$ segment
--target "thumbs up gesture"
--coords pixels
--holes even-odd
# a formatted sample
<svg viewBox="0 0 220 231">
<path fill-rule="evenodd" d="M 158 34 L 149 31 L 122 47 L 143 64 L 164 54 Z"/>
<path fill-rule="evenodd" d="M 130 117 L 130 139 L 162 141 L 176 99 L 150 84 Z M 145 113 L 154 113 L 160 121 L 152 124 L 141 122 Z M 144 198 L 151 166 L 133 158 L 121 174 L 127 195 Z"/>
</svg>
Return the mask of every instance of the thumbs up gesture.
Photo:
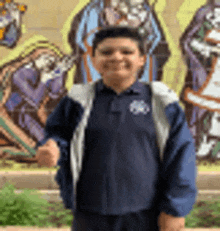
<svg viewBox="0 0 220 231">
<path fill-rule="evenodd" d="M 56 142 L 52 139 L 50 139 L 42 146 L 41 146 L 37 149 L 36 156 L 35 156 L 37 161 L 39 165 L 49 167 L 53 167 L 57 165 L 57 161 L 58 161 L 60 155 L 60 151 L 58 146 Z"/>
</svg>

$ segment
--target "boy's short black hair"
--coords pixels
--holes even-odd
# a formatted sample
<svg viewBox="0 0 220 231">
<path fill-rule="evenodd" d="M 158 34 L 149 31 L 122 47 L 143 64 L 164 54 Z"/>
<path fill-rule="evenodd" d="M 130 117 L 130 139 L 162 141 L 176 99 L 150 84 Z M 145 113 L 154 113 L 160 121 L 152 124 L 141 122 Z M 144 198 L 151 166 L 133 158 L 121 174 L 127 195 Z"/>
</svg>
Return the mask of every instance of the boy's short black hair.
<svg viewBox="0 0 220 231">
<path fill-rule="evenodd" d="M 109 38 L 113 38 L 122 37 L 129 38 L 138 42 L 139 51 L 142 56 L 143 54 L 144 56 L 146 48 L 145 50 L 144 40 L 141 34 L 140 33 L 138 28 L 129 27 L 125 26 L 111 26 L 100 29 L 98 32 L 95 33 L 95 37 L 93 41 L 92 54 L 93 57 L 95 55 L 95 51 L 99 43 L 101 43 L 104 39 Z"/>
</svg>

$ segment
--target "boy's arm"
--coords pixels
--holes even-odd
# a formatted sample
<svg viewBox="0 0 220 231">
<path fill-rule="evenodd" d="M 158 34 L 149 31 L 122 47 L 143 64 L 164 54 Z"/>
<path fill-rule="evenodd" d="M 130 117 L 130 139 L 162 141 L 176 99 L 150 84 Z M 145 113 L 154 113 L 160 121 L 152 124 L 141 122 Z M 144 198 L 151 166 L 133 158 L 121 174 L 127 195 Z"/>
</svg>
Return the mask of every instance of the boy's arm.
<svg viewBox="0 0 220 231">
<path fill-rule="evenodd" d="M 165 149 L 164 153 L 164 157 L 162 167 L 162 185 L 163 190 L 161 192 L 162 197 L 159 204 L 159 211 L 172 215 L 176 217 L 184 217 L 191 211 L 196 200 L 197 191 L 196 182 L 197 173 L 196 160 L 196 155 L 192 136 L 191 135 L 185 118 L 185 114 L 177 102 L 175 102 L 166 107 L 165 111 L 168 121 L 170 125 L 170 131 L 168 140 Z"/>
<path fill-rule="evenodd" d="M 58 146 L 60 150 L 60 157 L 58 163 L 59 166 L 60 161 L 67 160 L 68 160 L 69 148 L 71 137 L 72 139 L 73 132 L 79 121 L 83 112 L 81 105 L 71 99 L 67 96 L 65 96 L 59 103 L 58 105 L 52 113 L 48 116 L 46 124 L 44 131 L 44 139 L 39 142 L 38 143 L 36 147 L 37 148 L 44 145 L 50 140 L 51 140 L 55 141 Z"/>
</svg>

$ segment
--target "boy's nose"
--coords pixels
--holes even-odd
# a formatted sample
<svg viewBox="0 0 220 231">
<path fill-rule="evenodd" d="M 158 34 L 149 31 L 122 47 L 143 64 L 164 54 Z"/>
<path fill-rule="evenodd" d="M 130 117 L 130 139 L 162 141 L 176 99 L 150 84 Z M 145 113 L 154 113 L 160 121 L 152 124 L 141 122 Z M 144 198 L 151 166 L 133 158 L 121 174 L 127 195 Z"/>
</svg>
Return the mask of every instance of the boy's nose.
<svg viewBox="0 0 220 231">
<path fill-rule="evenodd" d="M 120 60 L 123 59 L 123 54 L 119 51 L 115 51 L 112 56 L 112 58 L 116 60 Z"/>
</svg>

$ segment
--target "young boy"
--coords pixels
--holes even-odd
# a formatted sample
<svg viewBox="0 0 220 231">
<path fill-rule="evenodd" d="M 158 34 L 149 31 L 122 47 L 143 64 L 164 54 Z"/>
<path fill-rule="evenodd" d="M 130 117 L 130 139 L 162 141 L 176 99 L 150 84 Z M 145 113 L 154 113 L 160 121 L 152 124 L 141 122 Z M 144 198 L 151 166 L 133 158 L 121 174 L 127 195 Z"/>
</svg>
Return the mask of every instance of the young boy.
<svg viewBox="0 0 220 231">
<path fill-rule="evenodd" d="M 161 82 L 149 84 L 140 82 L 137 77 L 139 71 L 145 62 L 143 41 L 137 30 L 127 27 L 111 27 L 98 31 L 93 42 L 92 60 L 95 67 L 101 75 L 102 79 L 89 84 L 75 84 L 67 96 L 63 98 L 57 107 L 49 117 L 45 129 L 45 138 L 39 145 L 36 157 L 41 165 L 53 166 L 60 165 L 56 178 L 61 190 L 61 194 L 66 208 L 72 209 L 74 213 L 74 219 L 72 230 L 111 231 L 155 231 L 179 231 L 184 229 L 185 217 L 191 210 L 195 201 L 197 190 L 195 181 L 196 177 L 196 169 L 195 152 L 192 138 L 188 129 L 184 114 L 178 103 L 176 95 Z"/>
</svg>

